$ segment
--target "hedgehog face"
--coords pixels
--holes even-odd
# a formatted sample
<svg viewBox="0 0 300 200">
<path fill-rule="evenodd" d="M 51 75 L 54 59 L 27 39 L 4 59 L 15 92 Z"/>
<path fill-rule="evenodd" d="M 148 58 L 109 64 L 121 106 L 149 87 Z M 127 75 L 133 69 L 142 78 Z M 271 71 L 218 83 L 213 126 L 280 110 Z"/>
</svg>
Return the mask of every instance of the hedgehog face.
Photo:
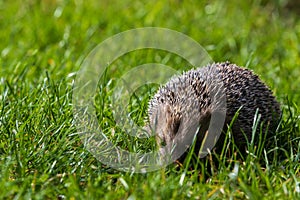
<svg viewBox="0 0 300 200">
<path fill-rule="evenodd" d="M 211 110 L 209 109 L 200 112 L 196 109 L 192 109 L 180 110 L 170 105 L 163 104 L 159 105 L 157 111 L 151 116 L 155 116 L 155 120 L 151 120 L 152 124 L 151 125 L 152 130 L 156 133 L 156 139 L 159 150 L 162 155 L 170 155 L 174 158 L 178 158 L 189 148 L 192 143 L 195 136 L 197 137 L 197 141 L 202 144 L 204 136 L 208 129 L 210 123 L 211 117 Z"/>
<path fill-rule="evenodd" d="M 151 127 L 153 131 L 157 134 L 156 136 L 157 142 L 159 146 L 164 146 L 171 143 L 178 131 L 181 124 L 181 116 L 180 109 L 175 107 L 176 108 L 169 106 L 171 105 L 160 105 L 156 111 L 152 116 L 151 123 L 152 121 Z"/>
<path fill-rule="evenodd" d="M 178 146 L 177 142 L 181 143 L 185 143 L 185 142 L 190 144 L 191 140 L 198 131 L 198 136 L 202 138 L 203 134 L 207 131 L 209 123 L 210 123 L 211 111 L 209 108 L 199 112 L 198 109 L 192 108 L 191 109 L 187 108 L 185 110 L 181 110 L 179 106 L 161 104 L 157 106 L 156 112 L 151 114 L 152 120 L 150 118 L 152 131 L 156 134 L 156 138 L 158 146 L 162 148 L 166 146 L 172 148 L 174 144 Z"/>
</svg>

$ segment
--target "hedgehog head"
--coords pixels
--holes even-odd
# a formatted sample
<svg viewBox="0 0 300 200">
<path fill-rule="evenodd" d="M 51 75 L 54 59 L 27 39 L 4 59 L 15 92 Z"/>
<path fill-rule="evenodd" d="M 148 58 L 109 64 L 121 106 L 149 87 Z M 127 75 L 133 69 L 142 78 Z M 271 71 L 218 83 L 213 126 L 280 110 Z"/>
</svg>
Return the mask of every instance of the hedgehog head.
<svg viewBox="0 0 300 200">
<path fill-rule="evenodd" d="M 179 130 L 179 128 L 182 123 L 182 112 L 181 107 L 168 104 L 159 104 L 153 115 L 151 115 L 152 119 L 149 120 L 153 123 L 151 123 L 151 128 L 157 135 L 157 143 L 160 145 L 164 146 L 172 141 L 177 134 Z"/>
</svg>

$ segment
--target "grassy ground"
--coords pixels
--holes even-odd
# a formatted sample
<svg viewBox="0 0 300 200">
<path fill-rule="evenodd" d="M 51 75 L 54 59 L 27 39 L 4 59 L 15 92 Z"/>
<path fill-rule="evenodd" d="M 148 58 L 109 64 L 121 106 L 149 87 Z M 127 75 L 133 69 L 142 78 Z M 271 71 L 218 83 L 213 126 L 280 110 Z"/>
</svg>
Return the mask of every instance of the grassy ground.
<svg viewBox="0 0 300 200">
<path fill-rule="evenodd" d="M 299 130 L 300 70 L 300 29 L 299 10 L 289 10 L 285 7 L 286 1 L 241 1 L 235 0 L 225 1 L 178 1 L 180 0 L 150 2 L 116 1 L 85 1 L 33 0 L 17 1 L 0 1 L 0 54 L 0 199 L 164 199 L 300 199 L 300 134 Z M 72 97 L 72 86 L 76 73 L 85 57 L 98 43 L 111 36 L 125 30 L 145 26 L 155 26 L 168 28 L 182 32 L 198 41 L 208 52 L 215 61 L 229 60 L 254 70 L 271 87 L 283 108 L 283 120 L 270 145 L 252 149 L 247 157 L 243 160 L 219 158 L 219 164 L 215 165 L 210 157 L 193 165 L 195 170 L 185 170 L 193 161 L 181 167 L 171 165 L 165 169 L 145 174 L 134 174 L 117 171 L 100 163 L 84 148 L 73 122 Z M 126 68 L 147 62 L 160 61 L 170 65 L 175 65 L 178 70 L 186 70 L 184 61 L 176 59 L 164 52 L 145 51 L 134 53 L 114 63 L 118 70 L 111 75 L 119 76 Z M 133 115 L 139 122 L 146 116 L 145 107 L 150 96 L 144 92 L 141 99 L 132 100 L 133 104 L 141 105 L 142 109 L 132 110 Z M 114 123 L 108 120 L 103 124 L 108 127 L 115 127 Z M 99 95 L 98 100 L 107 100 L 107 93 Z M 104 115 L 109 116 L 111 111 L 107 110 Z M 151 95 L 154 89 L 148 88 Z"/>
</svg>

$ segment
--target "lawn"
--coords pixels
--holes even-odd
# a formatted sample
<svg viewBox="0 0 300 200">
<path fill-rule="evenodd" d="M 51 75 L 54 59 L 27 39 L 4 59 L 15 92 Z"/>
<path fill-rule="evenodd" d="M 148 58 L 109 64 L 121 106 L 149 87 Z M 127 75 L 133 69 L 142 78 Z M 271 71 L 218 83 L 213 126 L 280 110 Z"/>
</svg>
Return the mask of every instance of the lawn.
<svg viewBox="0 0 300 200">
<path fill-rule="evenodd" d="M 85 1 L 81 0 L 21 0 L 10 1 L 0 0 L 0 168 L 0 199 L 190 199 L 300 199 L 300 193 L 300 71 L 300 10 L 286 0 L 271 1 L 267 0 L 241 1 L 237 0 L 206 1 L 186 0 L 157 1 L 100 0 Z M 253 70 L 271 88 L 281 105 L 283 112 L 282 119 L 275 134 L 271 139 L 256 147 L 249 144 L 249 153 L 242 159 L 234 154 L 230 158 L 223 155 L 210 155 L 199 161 L 191 151 L 190 156 L 184 163 L 170 165 L 164 168 L 146 173 L 135 173 L 117 170 L 106 164 L 99 161 L 84 145 L 74 119 L 76 114 L 72 100 L 76 76 L 91 51 L 100 43 L 120 32 L 143 27 L 161 27 L 181 32 L 198 42 L 208 53 L 214 62 L 229 61 Z M 142 49 L 127 53 L 110 64 L 98 87 L 93 99 L 99 123 L 108 138 L 122 148 L 132 152 L 147 151 L 152 148 L 153 141 L 133 137 L 125 134 L 115 121 L 112 109 L 112 94 L 119 78 L 135 67 L 147 63 L 160 63 L 173 68 L 180 72 L 190 69 L 190 64 L 179 56 L 162 50 Z M 131 118 L 138 124 L 142 126 L 147 115 L 147 103 L 158 87 L 157 83 L 141 87 L 130 98 L 130 104 L 127 109 Z M 229 136 L 224 148 L 234 150 L 233 142 Z M 125 40 L 120 46 L 128 45 Z"/>
</svg>

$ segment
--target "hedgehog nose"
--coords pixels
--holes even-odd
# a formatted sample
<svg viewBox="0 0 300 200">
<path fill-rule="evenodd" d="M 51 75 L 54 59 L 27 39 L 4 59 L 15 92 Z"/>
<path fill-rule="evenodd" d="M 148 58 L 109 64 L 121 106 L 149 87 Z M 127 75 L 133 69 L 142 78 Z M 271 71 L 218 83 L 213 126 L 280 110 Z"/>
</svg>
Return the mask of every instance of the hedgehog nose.
<svg viewBox="0 0 300 200">
<path fill-rule="evenodd" d="M 158 143 L 159 147 L 163 147 L 166 146 L 166 142 L 167 144 L 166 139 L 164 135 L 162 136 L 157 136 L 157 145 Z"/>
<path fill-rule="evenodd" d="M 160 146 L 166 146 L 166 140 L 164 139 L 163 138 L 160 142 Z"/>
</svg>

